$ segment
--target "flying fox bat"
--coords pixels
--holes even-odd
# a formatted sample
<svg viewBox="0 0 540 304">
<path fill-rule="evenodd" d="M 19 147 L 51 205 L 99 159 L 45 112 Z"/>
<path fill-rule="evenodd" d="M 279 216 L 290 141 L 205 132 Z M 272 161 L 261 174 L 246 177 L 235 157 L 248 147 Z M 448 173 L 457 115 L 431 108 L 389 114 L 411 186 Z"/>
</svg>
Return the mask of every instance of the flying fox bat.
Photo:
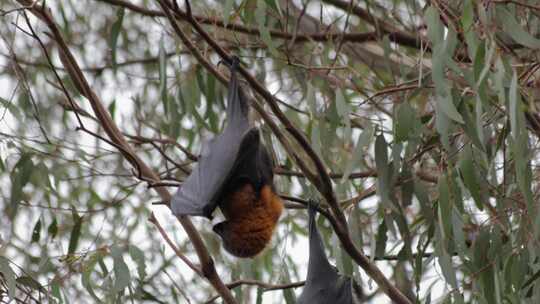
<svg viewBox="0 0 540 304">
<path fill-rule="evenodd" d="M 227 113 L 227 124 L 223 132 L 204 145 L 198 164 L 194 168 L 191 174 L 179 189 L 172 200 L 172 210 L 175 215 L 185 215 L 204 216 L 210 219 L 215 208 L 219 206 L 226 220 L 214 226 L 213 230 L 221 237 L 225 248 L 229 253 L 239 257 L 252 257 L 261 252 L 270 240 L 283 208 L 283 203 L 274 190 L 273 179 L 273 163 L 265 147 L 261 142 L 259 128 L 249 126 L 248 107 L 246 99 L 239 87 L 237 76 L 238 58 L 234 57 L 230 65 L 231 75 L 228 90 Z"/>
<path fill-rule="evenodd" d="M 323 243 L 315 222 L 316 210 L 314 203 L 310 203 L 308 207 L 309 221 L 309 254 L 308 271 L 305 286 L 300 296 L 297 301 L 298 304 L 354 304 L 359 303 L 358 295 L 352 293 L 355 288 L 354 281 L 350 278 L 339 274 L 336 268 L 330 264 L 325 253 Z"/>
</svg>

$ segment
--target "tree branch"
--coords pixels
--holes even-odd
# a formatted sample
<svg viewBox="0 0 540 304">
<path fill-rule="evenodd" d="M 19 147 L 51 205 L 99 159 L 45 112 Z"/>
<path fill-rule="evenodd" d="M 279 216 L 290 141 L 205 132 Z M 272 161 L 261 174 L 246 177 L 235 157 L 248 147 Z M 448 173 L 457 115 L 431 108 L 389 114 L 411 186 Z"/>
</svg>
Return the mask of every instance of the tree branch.
<svg viewBox="0 0 540 304">
<path fill-rule="evenodd" d="M 400 31 L 376 31 L 361 33 L 323 33 L 297 34 L 270 29 L 269 32 L 272 38 L 288 40 L 294 43 L 304 43 L 309 41 L 322 42 L 334 42 L 338 41 L 343 42 L 362 43 L 379 40 L 385 35 L 388 35 L 390 41 L 406 46 L 417 48 L 421 47 L 420 40 L 415 37 L 406 34 Z M 260 32 L 258 28 L 250 27 L 240 24 L 232 22 L 225 23 L 223 20 L 215 17 L 210 18 L 198 15 L 193 15 L 193 19 L 202 24 L 206 24 L 249 35 L 260 36 Z M 150 17 L 166 17 L 165 13 L 139 6 L 124 0 L 94 0 L 100 2 L 104 2 L 116 6 L 122 7 L 142 15 Z M 179 20 L 183 20 L 187 21 L 189 17 L 185 12 L 178 10 L 174 16 Z"/>
</svg>

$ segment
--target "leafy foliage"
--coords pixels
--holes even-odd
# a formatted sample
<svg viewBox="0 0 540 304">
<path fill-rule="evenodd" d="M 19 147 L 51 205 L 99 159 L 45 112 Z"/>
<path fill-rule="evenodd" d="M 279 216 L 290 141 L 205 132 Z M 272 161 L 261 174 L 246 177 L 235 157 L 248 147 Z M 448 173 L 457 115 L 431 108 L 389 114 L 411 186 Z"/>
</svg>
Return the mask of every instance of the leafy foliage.
<svg viewBox="0 0 540 304">
<path fill-rule="evenodd" d="M 189 1 L 197 20 L 223 48 L 240 57 L 243 66 L 275 96 L 286 116 L 305 136 L 330 173 L 335 193 L 348 220 L 350 237 L 406 296 L 419 303 L 538 303 L 540 299 L 540 231 L 538 165 L 540 118 L 537 108 L 540 101 L 540 7 L 535 0 L 503 1 L 432 1 L 398 0 L 342 1 L 231 0 L 225 1 Z M 27 1 L 12 1 L 2 5 L 0 19 L 0 182 L 0 298 L 33 302 L 68 303 L 77 298 L 90 302 L 199 302 L 211 300 L 217 291 L 175 256 L 148 217 L 153 210 L 181 253 L 196 265 L 198 261 L 192 245 L 176 220 L 164 206 L 151 204 L 160 200 L 153 189 L 119 149 L 108 141 L 100 119 L 63 67 L 58 48 L 44 23 L 22 5 Z M 87 1 L 82 6 L 76 1 L 38 1 L 46 4 L 88 80 L 139 157 L 158 173 L 164 185 L 174 191 L 188 175 L 204 141 L 223 128 L 226 89 L 174 34 L 155 1 Z M 306 213 L 301 202 L 320 198 L 317 186 L 310 184 L 287 150 L 258 116 L 254 117 L 276 161 L 276 187 L 289 201 L 269 249 L 253 260 L 239 260 L 225 254 L 207 219 L 193 219 L 224 281 L 253 280 L 264 284 L 238 284 L 233 291 L 239 303 L 293 303 L 298 289 L 276 286 L 304 280 L 306 268 Z M 378 303 L 385 296 L 345 252 L 327 220 L 318 222 L 335 265 L 360 283 L 365 302 Z M 220 58 L 179 15 L 179 25 L 207 59 L 217 66 Z M 294 150 L 303 151 L 283 126 L 279 125 Z M 246 91 L 258 98 L 247 84 Z"/>
</svg>

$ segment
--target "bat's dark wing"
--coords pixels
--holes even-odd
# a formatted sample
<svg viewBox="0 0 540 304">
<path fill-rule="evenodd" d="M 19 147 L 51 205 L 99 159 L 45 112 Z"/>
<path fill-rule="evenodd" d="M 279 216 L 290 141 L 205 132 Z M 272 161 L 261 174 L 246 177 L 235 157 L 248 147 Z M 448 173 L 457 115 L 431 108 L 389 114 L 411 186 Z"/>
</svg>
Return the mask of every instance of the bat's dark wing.
<svg viewBox="0 0 540 304">
<path fill-rule="evenodd" d="M 308 268 L 308 272 L 304 289 L 297 301 L 298 304 L 353 304 L 353 282 L 351 278 L 338 274 L 337 270 L 329 262 L 325 253 L 323 243 L 315 222 L 316 208 L 310 203 L 308 210 L 309 214 L 309 250 L 310 254 Z"/>
<path fill-rule="evenodd" d="M 179 189 L 172 200 L 172 210 L 175 215 L 196 215 L 210 217 L 217 204 L 212 201 L 216 194 L 222 187 L 234 165 L 241 143 L 249 128 L 248 111 L 247 103 L 243 94 L 239 89 L 239 87 L 236 71 L 238 64 L 238 59 L 234 58 L 231 64 L 231 76 L 228 91 L 227 114 L 227 125 L 222 133 L 203 145 L 201 155 L 197 164 L 190 175 Z"/>
<path fill-rule="evenodd" d="M 225 197 L 228 193 L 233 192 L 248 182 L 258 191 L 265 185 L 273 185 L 273 163 L 265 147 L 261 142 L 260 137 L 260 130 L 254 127 L 250 129 L 244 137 L 239 149 L 237 157 L 226 181 L 221 189 L 216 195 L 216 200 Z"/>
</svg>

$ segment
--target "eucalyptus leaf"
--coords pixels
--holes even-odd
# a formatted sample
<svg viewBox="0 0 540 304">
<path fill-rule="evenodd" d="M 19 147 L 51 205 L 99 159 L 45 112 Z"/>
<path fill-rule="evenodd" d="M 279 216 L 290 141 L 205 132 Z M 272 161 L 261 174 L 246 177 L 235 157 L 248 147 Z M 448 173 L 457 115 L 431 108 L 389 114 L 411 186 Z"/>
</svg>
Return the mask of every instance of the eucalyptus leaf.
<svg viewBox="0 0 540 304">
<path fill-rule="evenodd" d="M 113 246 L 111 249 L 111 254 L 113 258 L 114 264 L 113 271 L 114 269 L 114 285 L 113 290 L 117 292 L 121 292 L 129 285 L 131 281 L 131 277 L 129 269 L 123 258 L 123 254 L 119 247 Z"/>
<path fill-rule="evenodd" d="M 72 215 L 74 224 L 71 231 L 68 249 L 68 254 L 73 254 L 76 250 L 79 242 L 81 231 L 83 220 L 83 218 L 79 216 L 76 212 L 73 212 Z"/>
<path fill-rule="evenodd" d="M 109 41 L 112 57 L 113 68 L 116 70 L 116 66 L 117 60 L 116 56 L 117 50 L 117 45 L 118 39 L 120 32 L 122 29 L 122 25 L 124 17 L 124 8 L 122 7 L 117 10 L 116 19 L 111 28 L 110 40 Z"/>
<path fill-rule="evenodd" d="M 504 31 L 512 37 L 516 42 L 525 46 L 532 49 L 540 49 L 540 40 L 534 37 L 523 29 L 518 23 L 512 14 L 506 9 L 502 7 L 498 7 L 497 10 L 498 20 L 502 21 Z"/>
<path fill-rule="evenodd" d="M 10 265 L 10 261 L 6 258 L 2 256 L 0 256 L 0 272 L 3 276 L 5 280 L 7 287 L 7 292 L 9 296 L 11 299 L 15 299 L 15 293 L 17 289 L 16 284 L 16 275 Z"/>
</svg>

